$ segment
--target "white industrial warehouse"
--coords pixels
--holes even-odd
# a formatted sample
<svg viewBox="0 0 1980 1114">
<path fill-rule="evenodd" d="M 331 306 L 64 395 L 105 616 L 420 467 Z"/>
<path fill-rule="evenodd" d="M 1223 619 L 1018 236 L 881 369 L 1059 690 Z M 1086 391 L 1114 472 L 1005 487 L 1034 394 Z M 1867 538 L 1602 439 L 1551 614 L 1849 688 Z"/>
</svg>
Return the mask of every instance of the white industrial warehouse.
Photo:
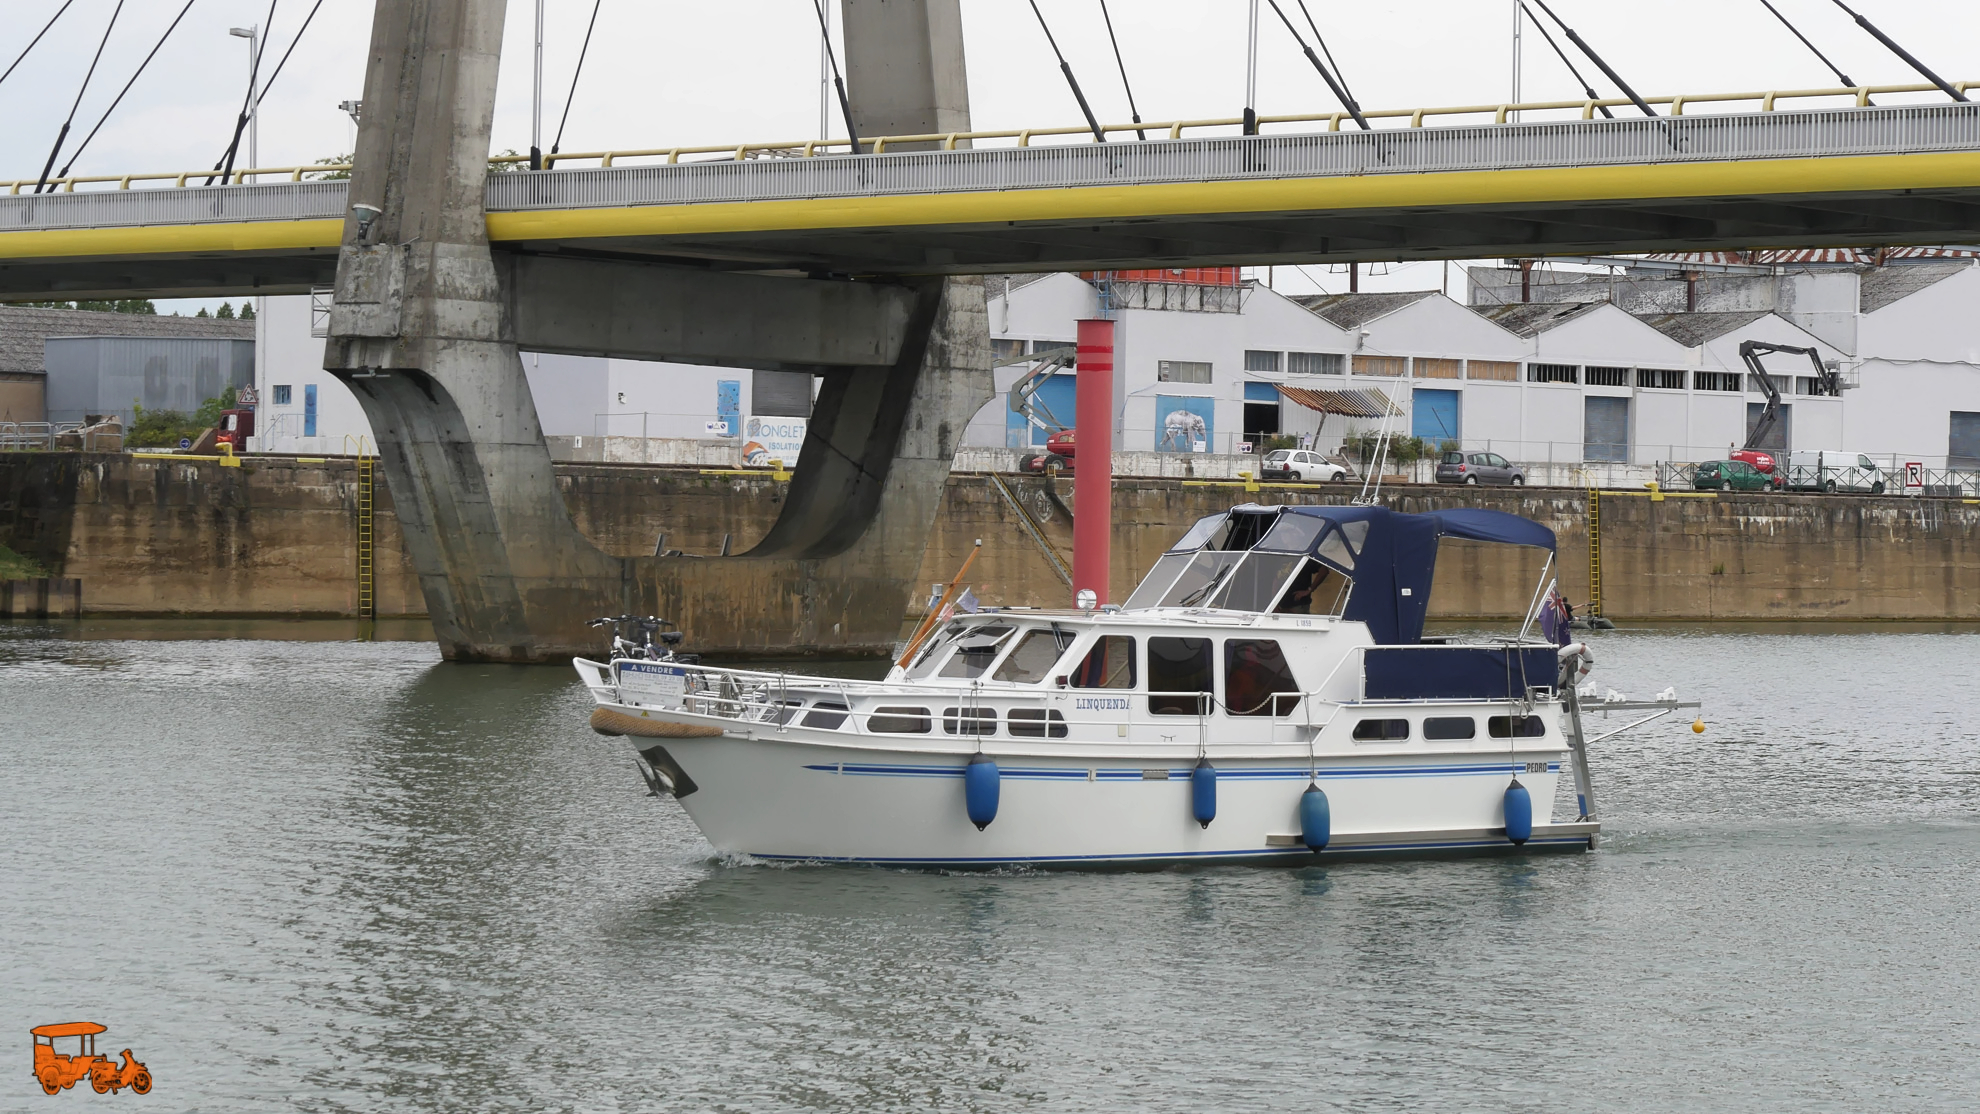
<svg viewBox="0 0 1980 1114">
<path fill-rule="evenodd" d="M 1766 397 L 1739 358 L 1742 341 L 1811 348 L 1843 384 L 1838 398 L 1825 395 L 1806 355 L 1766 356 L 1784 396 L 1781 419 L 1766 444 L 1777 450 L 1841 449 L 1941 469 L 1980 469 L 1980 259 L 1944 249 L 1866 264 L 1850 260 L 1759 264 L 1615 259 L 1609 267 L 1473 267 L 1468 306 L 1437 291 L 1287 296 L 1233 269 L 993 277 L 987 280 L 998 395 L 967 428 L 963 465 L 1008 468 L 1072 416 L 1074 370 L 1038 377 L 1027 416 L 1010 407 L 1010 386 L 1033 369 L 1028 355 L 1070 345 L 1081 317 L 1116 320 L 1115 447 L 1127 468 L 1173 456 L 1215 457 L 1237 466 L 1269 436 L 1300 438 L 1326 453 L 1381 423 L 1324 412 L 1335 392 L 1378 392 L 1395 402 L 1394 432 L 1498 453 L 1563 483 L 1587 462 L 1615 468 L 1720 458 L 1743 442 Z M 800 433 L 805 392 L 782 375 L 620 360 L 524 355 L 546 434 L 559 458 L 691 463 L 739 460 L 742 444 L 760 428 Z M 262 449 L 333 453 L 369 430 L 349 393 L 319 368 L 321 343 L 310 336 L 308 298 L 268 298 L 259 321 Z M 1219 471 L 1216 459 L 1197 460 L 1199 474 Z"/>
</svg>

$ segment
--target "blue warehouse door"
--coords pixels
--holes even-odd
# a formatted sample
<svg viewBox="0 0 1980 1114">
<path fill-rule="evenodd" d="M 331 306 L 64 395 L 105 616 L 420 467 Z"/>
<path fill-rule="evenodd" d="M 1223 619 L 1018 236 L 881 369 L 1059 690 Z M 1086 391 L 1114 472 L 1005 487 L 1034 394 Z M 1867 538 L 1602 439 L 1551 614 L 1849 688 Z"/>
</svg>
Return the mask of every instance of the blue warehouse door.
<svg viewBox="0 0 1980 1114">
<path fill-rule="evenodd" d="M 740 407 L 740 380 L 719 380 L 716 385 L 716 419 L 726 425 L 725 436 L 735 437 L 740 435 L 742 431 Z"/>
<path fill-rule="evenodd" d="M 1040 384 L 1032 396 L 1032 404 L 1038 418 L 1049 425 L 1055 422 L 1058 427 L 1072 428 L 1076 420 L 1076 374 L 1060 373 L 1053 375 Z M 1006 406 L 1007 448 L 1043 447 L 1050 431 L 1029 424 L 1023 415 L 1011 410 Z"/>
<path fill-rule="evenodd" d="M 1444 441 L 1461 441 L 1460 391 L 1439 389 L 1415 389 L 1413 393 L 1411 434 L 1436 446 Z"/>
</svg>

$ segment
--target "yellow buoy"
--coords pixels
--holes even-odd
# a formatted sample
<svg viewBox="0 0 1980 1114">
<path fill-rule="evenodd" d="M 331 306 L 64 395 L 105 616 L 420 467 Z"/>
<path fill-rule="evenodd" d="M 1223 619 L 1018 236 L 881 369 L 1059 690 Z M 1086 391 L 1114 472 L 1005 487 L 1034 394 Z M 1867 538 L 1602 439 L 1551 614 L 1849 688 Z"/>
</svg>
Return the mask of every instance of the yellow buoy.
<svg viewBox="0 0 1980 1114">
<path fill-rule="evenodd" d="M 1694 733 L 1703 733 L 1706 728 L 1702 718 L 1695 719 L 1691 727 Z"/>
</svg>

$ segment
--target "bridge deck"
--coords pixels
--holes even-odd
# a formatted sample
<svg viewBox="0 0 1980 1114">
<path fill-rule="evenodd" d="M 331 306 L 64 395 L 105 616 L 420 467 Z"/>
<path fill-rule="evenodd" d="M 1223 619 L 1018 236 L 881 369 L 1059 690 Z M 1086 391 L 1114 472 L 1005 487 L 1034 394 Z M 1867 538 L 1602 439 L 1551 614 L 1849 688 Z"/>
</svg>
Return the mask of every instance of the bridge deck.
<svg viewBox="0 0 1980 1114">
<path fill-rule="evenodd" d="M 1980 240 L 1980 105 L 1953 104 L 1071 145 L 715 161 L 491 174 L 487 196 L 489 235 L 498 248 L 688 262 L 724 268 L 873 274 L 1031 271 L 1218 263 L 1280 263 L 1794 245 L 1870 245 Z M 346 183 L 118 189 L 0 197 L 0 296 L 83 292 L 294 291 L 329 282 L 343 222 Z"/>
</svg>

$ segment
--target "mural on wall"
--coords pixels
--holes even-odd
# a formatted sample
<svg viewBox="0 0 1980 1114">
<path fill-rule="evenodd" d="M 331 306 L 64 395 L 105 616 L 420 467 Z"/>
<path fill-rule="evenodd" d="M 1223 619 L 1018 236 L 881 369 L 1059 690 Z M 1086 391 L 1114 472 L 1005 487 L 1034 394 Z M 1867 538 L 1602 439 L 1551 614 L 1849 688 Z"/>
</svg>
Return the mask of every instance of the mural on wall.
<svg viewBox="0 0 1980 1114">
<path fill-rule="evenodd" d="M 1210 453 L 1214 427 L 1214 398 L 1195 396 L 1157 396 L 1155 419 L 1155 448 L 1157 452 Z"/>
</svg>

